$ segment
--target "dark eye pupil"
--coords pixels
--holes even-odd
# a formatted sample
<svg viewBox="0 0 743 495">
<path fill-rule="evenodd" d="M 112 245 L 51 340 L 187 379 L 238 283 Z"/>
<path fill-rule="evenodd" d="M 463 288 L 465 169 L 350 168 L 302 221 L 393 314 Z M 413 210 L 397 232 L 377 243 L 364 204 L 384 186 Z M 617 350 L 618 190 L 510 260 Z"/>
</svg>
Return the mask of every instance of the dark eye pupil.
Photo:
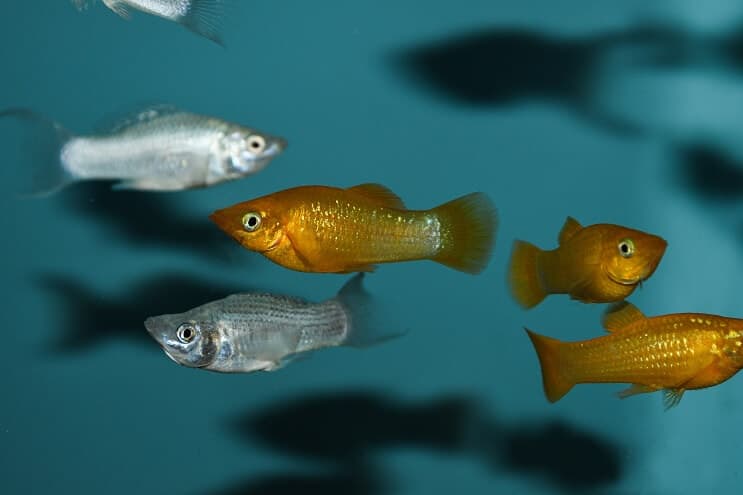
<svg viewBox="0 0 743 495">
<path fill-rule="evenodd" d="M 253 216 L 248 219 L 248 226 L 253 227 L 255 227 L 257 223 L 257 218 Z"/>
<path fill-rule="evenodd" d="M 260 143 L 257 141 L 253 141 L 251 144 L 252 148 L 256 149 L 260 147 Z"/>
<path fill-rule="evenodd" d="M 629 248 L 627 244 L 623 243 L 624 244 L 621 244 L 620 248 L 623 253 L 627 253 L 629 250 Z"/>
<path fill-rule="evenodd" d="M 186 340 L 191 340 L 192 336 L 193 338 L 193 333 L 191 329 L 189 328 L 187 328 L 183 330 L 183 338 Z"/>
</svg>

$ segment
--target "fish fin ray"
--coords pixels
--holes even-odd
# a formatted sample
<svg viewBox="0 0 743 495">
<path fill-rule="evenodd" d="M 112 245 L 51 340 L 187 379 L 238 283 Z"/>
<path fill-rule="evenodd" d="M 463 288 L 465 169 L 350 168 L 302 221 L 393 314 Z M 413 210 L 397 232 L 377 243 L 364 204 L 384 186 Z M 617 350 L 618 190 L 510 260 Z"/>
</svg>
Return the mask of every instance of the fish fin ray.
<svg viewBox="0 0 743 495">
<path fill-rule="evenodd" d="M 568 216 L 558 236 L 558 241 L 559 245 L 563 245 L 565 243 L 570 239 L 579 231 L 583 229 L 583 227 L 577 220 L 570 216 Z"/>
<path fill-rule="evenodd" d="M 210 40 L 223 47 L 224 43 L 221 34 L 225 12 L 225 0 L 193 0 L 190 4 L 187 14 L 178 20 L 182 25 L 193 32 Z"/>
<path fill-rule="evenodd" d="M 140 105 L 107 118 L 96 126 L 96 132 L 101 133 L 117 133 L 122 132 L 134 126 L 149 122 L 166 115 L 170 115 L 183 112 L 179 108 L 173 105 L 160 103 L 145 105 Z"/>
<path fill-rule="evenodd" d="M 471 193 L 441 205 L 430 211 L 438 217 L 442 234 L 442 245 L 439 251 L 432 259 L 453 269 L 472 274 L 478 274 L 486 268 L 491 258 L 494 247 L 498 222 L 497 213 L 494 205 L 485 193 Z"/>
<path fill-rule="evenodd" d="M 634 305 L 626 301 L 622 301 L 611 305 L 607 308 L 602 317 L 602 325 L 606 331 L 611 332 L 617 331 L 638 321 L 644 320 L 647 317 Z"/>
<path fill-rule="evenodd" d="M 364 348 L 403 336 L 407 334 L 407 330 L 389 330 L 384 319 L 378 316 L 388 313 L 380 308 L 381 301 L 375 301 L 363 286 L 364 273 L 358 273 L 347 281 L 336 296 L 336 300 L 341 303 L 348 319 L 348 334 L 342 345 L 360 348 Z"/>
<path fill-rule="evenodd" d="M 664 410 L 668 410 L 678 405 L 682 399 L 685 389 L 681 388 L 673 388 L 669 389 L 665 389 L 663 392 L 663 398 Z"/>
<path fill-rule="evenodd" d="M 544 336 L 531 331 L 525 328 L 526 331 L 535 349 L 539 360 L 542 373 L 544 392 L 548 400 L 553 403 L 559 400 L 572 389 L 576 382 L 569 379 L 564 373 L 561 355 L 561 349 L 564 344 L 559 340 Z"/>
<path fill-rule="evenodd" d="M 126 4 L 117 0 L 103 0 L 104 5 L 122 18 L 126 20 L 130 20 L 132 15 L 131 12 Z"/>
<path fill-rule="evenodd" d="M 509 264 L 508 279 L 509 287 L 513 298 L 525 309 L 531 308 L 539 304 L 548 294 L 541 282 L 538 265 L 538 261 L 541 250 L 534 245 L 525 241 L 517 240 L 513 243 L 512 256 Z"/>
<path fill-rule="evenodd" d="M 24 124 L 24 139 L 19 139 L 22 148 L 19 152 L 24 161 L 21 167 L 23 184 L 19 184 L 21 197 L 37 197 L 49 195 L 78 180 L 64 165 L 62 158 L 62 151 L 66 143 L 70 141 L 74 136 L 59 124 L 29 109 L 23 108 L 9 108 L 0 111 L 0 118 L 12 118 Z"/>
<path fill-rule="evenodd" d="M 630 397 L 634 395 L 655 392 L 661 389 L 650 385 L 638 384 L 632 384 L 631 386 L 617 393 L 617 396 L 622 399 Z"/>
<path fill-rule="evenodd" d="M 353 192 L 373 201 L 377 204 L 388 208 L 401 209 L 405 209 L 406 208 L 402 199 L 387 187 L 376 183 L 365 183 L 346 189 L 350 192 Z"/>
</svg>

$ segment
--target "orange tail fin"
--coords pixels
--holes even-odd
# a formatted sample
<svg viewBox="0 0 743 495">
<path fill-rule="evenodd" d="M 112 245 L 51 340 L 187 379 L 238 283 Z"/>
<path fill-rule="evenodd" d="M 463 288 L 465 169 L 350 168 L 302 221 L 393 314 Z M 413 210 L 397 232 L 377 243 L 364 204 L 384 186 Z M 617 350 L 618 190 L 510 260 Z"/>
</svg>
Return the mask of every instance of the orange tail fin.
<svg viewBox="0 0 743 495">
<path fill-rule="evenodd" d="M 550 402 L 556 402 L 571 390 L 575 383 L 564 376 L 560 356 L 563 343 L 555 339 L 537 334 L 527 329 L 525 329 L 532 342 L 539 359 L 542 373 L 545 395 Z"/>
<path fill-rule="evenodd" d="M 512 255 L 509 268 L 508 280 L 510 289 L 513 297 L 520 305 L 526 309 L 532 308 L 540 303 L 548 294 L 541 282 L 538 267 L 538 258 L 541 250 L 532 244 L 517 239 L 514 243 Z"/>
<path fill-rule="evenodd" d="M 489 198 L 483 193 L 472 193 L 444 204 L 432 210 L 437 216 L 441 225 L 442 246 L 440 251 L 434 256 L 433 260 L 460 271 L 476 274 L 484 270 L 490 259 L 494 245 L 497 225 L 497 217 L 495 207 Z"/>
</svg>

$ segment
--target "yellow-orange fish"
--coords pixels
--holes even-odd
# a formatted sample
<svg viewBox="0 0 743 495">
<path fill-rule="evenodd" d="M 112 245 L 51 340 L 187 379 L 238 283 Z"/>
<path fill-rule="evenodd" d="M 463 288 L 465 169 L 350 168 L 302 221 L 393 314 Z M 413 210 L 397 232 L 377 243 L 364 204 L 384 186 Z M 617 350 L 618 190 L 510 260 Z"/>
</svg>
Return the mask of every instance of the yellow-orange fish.
<svg viewBox="0 0 743 495">
<path fill-rule="evenodd" d="M 509 271 L 509 283 L 512 295 L 523 308 L 535 307 L 549 294 L 568 294 L 574 299 L 589 303 L 618 302 L 629 296 L 640 283 L 650 277 L 657 267 L 665 251 L 667 244 L 665 240 L 657 236 L 640 231 L 612 224 L 599 224 L 583 227 L 573 217 L 568 217 L 559 235 L 559 246 L 553 250 L 542 250 L 527 242 L 519 240 L 515 241 Z"/>
<path fill-rule="evenodd" d="M 411 260 L 430 259 L 464 272 L 478 273 L 486 267 L 492 252 L 497 221 L 494 206 L 484 193 L 472 193 L 430 210 L 407 210 L 401 199 L 385 187 L 378 184 L 364 184 L 346 189 L 322 186 L 305 186 L 293 188 L 241 203 L 214 212 L 210 217 L 219 227 L 246 248 L 261 253 L 272 261 L 290 269 L 308 272 L 329 272 L 342 273 L 373 270 L 375 264 Z"/>
<path fill-rule="evenodd" d="M 623 398 L 636 394 L 663 390 L 666 407 L 672 407 L 679 402 L 685 390 L 710 387 L 726 381 L 743 367 L 743 320 L 704 314 L 686 313 L 647 317 L 631 304 L 624 302 L 611 306 L 605 315 L 603 325 L 611 334 L 588 340 L 576 342 L 563 342 L 527 331 L 538 355 L 542 371 L 545 394 L 550 402 L 558 401 L 577 383 L 630 383 L 631 387 L 619 394 Z"/>
</svg>

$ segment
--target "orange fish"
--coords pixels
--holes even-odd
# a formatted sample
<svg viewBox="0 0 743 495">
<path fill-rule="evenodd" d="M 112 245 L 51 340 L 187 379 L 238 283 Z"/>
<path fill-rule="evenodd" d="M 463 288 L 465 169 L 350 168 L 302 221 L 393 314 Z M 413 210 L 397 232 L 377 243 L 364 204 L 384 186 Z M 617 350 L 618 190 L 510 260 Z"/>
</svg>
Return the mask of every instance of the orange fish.
<svg viewBox="0 0 743 495">
<path fill-rule="evenodd" d="M 430 210 L 407 210 L 401 199 L 385 187 L 377 184 L 363 184 L 347 189 L 322 186 L 305 186 L 293 188 L 241 203 L 214 212 L 210 217 L 221 229 L 246 248 L 260 253 L 280 265 L 297 271 L 342 273 L 373 270 L 375 264 L 411 260 L 430 259 L 458 270 L 474 274 L 482 271 L 489 261 L 493 246 L 497 221 L 494 206 L 484 193 L 472 193 Z"/>
<path fill-rule="evenodd" d="M 612 224 L 599 224 L 583 227 L 573 217 L 568 217 L 559 235 L 559 246 L 553 250 L 542 250 L 525 241 L 515 240 L 509 271 L 509 284 L 513 296 L 522 307 L 529 308 L 536 306 L 549 294 L 569 294 L 572 298 L 588 303 L 618 302 L 629 296 L 640 283 L 650 277 L 658 266 L 667 246 L 666 240 L 654 235 Z"/>
<path fill-rule="evenodd" d="M 538 355 L 542 371 L 545 394 L 550 402 L 558 401 L 577 383 L 628 383 L 633 385 L 618 395 L 623 398 L 636 394 L 664 390 L 664 401 L 667 409 L 679 402 L 685 390 L 710 387 L 726 381 L 743 367 L 743 319 L 728 318 L 714 315 L 687 313 L 650 317 L 644 315 L 632 304 L 624 302 L 613 305 L 605 314 L 603 324 L 609 335 L 578 342 L 563 342 L 527 331 Z"/>
</svg>

